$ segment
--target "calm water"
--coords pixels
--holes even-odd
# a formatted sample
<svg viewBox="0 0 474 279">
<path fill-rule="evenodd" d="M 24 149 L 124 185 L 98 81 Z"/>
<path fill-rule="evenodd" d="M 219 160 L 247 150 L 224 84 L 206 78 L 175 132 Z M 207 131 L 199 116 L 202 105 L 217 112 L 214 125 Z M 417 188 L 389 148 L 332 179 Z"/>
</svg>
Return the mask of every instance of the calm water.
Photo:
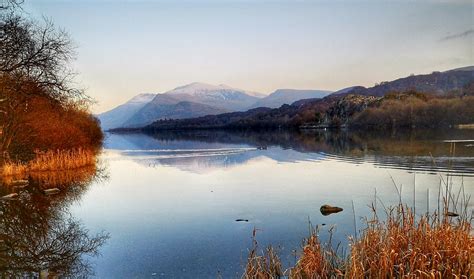
<svg viewBox="0 0 474 279">
<path fill-rule="evenodd" d="M 68 177 L 53 181 L 49 178 L 30 177 L 31 185 L 22 190 L 20 201 L 4 201 L 1 206 L 13 216 L 20 219 L 19 225 L 10 229 L 25 231 L 24 227 L 39 226 L 27 216 L 36 215 L 56 220 L 58 226 L 64 223 L 75 222 L 79 225 L 78 231 L 87 236 L 83 241 L 91 240 L 97 233 L 108 233 L 110 238 L 97 248 L 101 255 L 97 258 L 84 257 L 98 278 L 215 278 L 219 273 L 225 278 L 238 278 L 243 268 L 253 229 L 258 228 L 257 239 L 262 248 L 267 244 L 280 245 L 279 251 L 285 265 L 295 262 L 294 251 L 300 248 L 302 238 L 308 234 L 309 221 L 321 227 L 321 237 L 326 240 L 329 228 L 335 227 L 334 242 L 347 246 L 347 237 L 363 227 L 360 218 L 371 214 L 368 205 L 374 201 L 375 189 L 378 197 L 386 206 L 399 201 L 391 176 L 401 188 L 404 201 L 412 206 L 414 194 L 417 214 L 426 212 L 428 203 L 435 207 L 441 175 L 445 180 L 449 171 L 453 176 L 453 188 L 456 192 L 462 184 L 467 195 L 474 193 L 474 131 L 453 130 L 443 132 L 421 131 L 409 133 L 379 134 L 342 132 L 338 133 L 202 132 L 169 132 L 151 136 L 142 134 L 108 134 L 101 159 L 99 175 L 84 175 L 80 182 Z M 46 196 L 35 189 L 68 182 L 75 186 L 62 187 L 59 195 Z M 324 204 L 340 206 L 345 211 L 324 217 L 318 209 Z M 2 195 L 18 190 L 3 186 Z M 12 210 L 14 203 L 21 203 L 20 210 Z M 53 240 L 59 236 L 47 232 L 48 238 Z M 79 245 L 75 242 L 71 249 L 80 252 Z M 357 219 L 354 227 L 352 201 Z M 449 140 L 457 140 L 455 148 Z M 4 216 L 2 222 L 7 223 L 9 219 Z M 240 218 L 249 222 L 236 222 Z"/>
</svg>

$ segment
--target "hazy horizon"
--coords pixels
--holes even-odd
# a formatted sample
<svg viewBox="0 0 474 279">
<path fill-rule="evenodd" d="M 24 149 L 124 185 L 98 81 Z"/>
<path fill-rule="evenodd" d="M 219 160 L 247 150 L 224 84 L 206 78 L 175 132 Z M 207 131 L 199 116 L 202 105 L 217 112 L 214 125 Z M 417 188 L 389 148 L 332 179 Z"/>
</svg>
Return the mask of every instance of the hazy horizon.
<svg viewBox="0 0 474 279">
<path fill-rule="evenodd" d="M 288 1 L 268 2 L 227 1 L 223 3 L 212 1 L 97 1 L 43 1 L 25 2 L 25 11 L 39 18 L 44 15 L 69 33 L 77 46 L 77 61 L 73 64 L 78 74 L 77 82 L 99 103 L 92 109 L 96 113 L 106 111 L 141 93 L 163 93 L 176 87 L 195 82 L 214 84 L 224 84 L 237 88 L 268 94 L 279 88 L 337 90 L 353 85 L 372 86 L 376 83 L 416 74 L 423 74 L 474 65 L 472 44 L 474 32 L 472 25 L 472 5 L 470 1 L 423 1 L 414 3 L 409 1 L 352 1 L 348 2 L 306 1 L 292 2 Z"/>
</svg>

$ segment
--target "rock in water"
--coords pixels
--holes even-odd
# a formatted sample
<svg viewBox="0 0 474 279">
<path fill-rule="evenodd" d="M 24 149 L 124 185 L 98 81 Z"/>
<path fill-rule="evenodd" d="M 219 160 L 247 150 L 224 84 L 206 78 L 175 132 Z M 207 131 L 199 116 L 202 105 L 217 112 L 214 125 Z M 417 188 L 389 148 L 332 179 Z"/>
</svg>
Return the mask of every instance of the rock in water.
<svg viewBox="0 0 474 279">
<path fill-rule="evenodd" d="M 451 217 L 457 217 L 460 215 L 458 214 L 453 212 L 449 212 L 449 210 L 446 214 L 446 216 Z"/>
<path fill-rule="evenodd" d="M 45 193 L 43 194 L 50 195 L 51 195 L 59 193 L 61 191 L 57 188 L 50 188 L 52 189 L 47 189 L 43 191 Z"/>
<path fill-rule="evenodd" d="M 343 209 L 339 207 L 327 205 L 323 205 L 322 207 L 321 205 L 320 211 L 322 215 L 326 216 L 331 214 L 336 213 L 343 211 Z"/>
</svg>

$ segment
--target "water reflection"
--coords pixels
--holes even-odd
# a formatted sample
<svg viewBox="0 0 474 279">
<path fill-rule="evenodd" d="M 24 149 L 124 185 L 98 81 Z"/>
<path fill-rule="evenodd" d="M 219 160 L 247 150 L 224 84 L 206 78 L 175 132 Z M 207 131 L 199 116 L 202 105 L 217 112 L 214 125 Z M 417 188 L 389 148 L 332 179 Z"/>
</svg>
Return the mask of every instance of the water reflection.
<svg viewBox="0 0 474 279">
<path fill-rule="evenodd" d="M 154 276 L 165 278 L 215 278 L 218 273 L 225 278 L 239 278 L 247 255 L 253 229 L 259 229 L 258 239 L 262 248 L 268 244 L 281 245 L 280 255 L 286 267 L 295 262 L 294 250 L 300 251 L 301 240 L 308 234 L 308 220 L 321 228 L 320 235 L 323 242 L 332 236 L 333 242 L 347 248 L 348 238 L 356 230 L 363 229 L 361 219 L 370 216 L 376 189 L 378 210 L 398 203 L 399 199 L 391 178 L 396 182 L 406 204 L 415 205 L 417 215 L 423 214 L 437 202 L 440 177 L 429 173 L 439 170 L 448 171 L 451 163 L 459 175 L 473 175 L 474 150 L 465 143 L 456 143 L 456 149 L 444 140 L 464 140 L 474 138 L 473 131 L 453 131 L 440 132 L 415 131 L 410 133 L 380 134 L 339 132 L 294 133 L 284 132 L 233 132 L 215 131 L 169 132 L 152 135 L 138 134 L 108 134 L 104 156 L 109 165 L 110 177 L 105 187 L 93 187 L 73 211 L 89 227 L 110 232 L 113 237 L 102 250 L 104 256 L 96 260 L 96 271 L 99 277 L 148 278 Z M 465 191 L 466 195 L 473 195 L 474 176 L 468 177 L 457 176 L 450 179 L 454 192 Z M 337 206 L 344 210 L 334 214 L 323 215 L 320 208 L 324 205 Z M 437 164 L 432 164 L 430 152 Z M 335 227 L 331 236 L 327 231 Z M 474 207 L 471 201 L 468 210 Z"/>
<path fill-rule="evenodd" d="M 168 131 L 153 135 L 137 134 L 111 134 L 108 139 L 107 148 L 115 150 L 151 167 L 158 164 L 174 166 L 184 170 L 200 173 L 210 169 L 242 164 L 261 156 L 267 157 L 280 162 L 288 162 L 330 160 L 342 161 L 356 164 L 369 163 L 381 168 L 398 169 L 431 173 L 448 172 L 455 175 L 474 175 L 474 146 L 470 140 L 474 139 L 474 130 L 448 130 L 444 131 L 422 130 L 412 130 L 387 133 L 379 132 L 318 131 L 310 132 L 261 132 L 247 131 L 243 132 L 215 131 Z"/>
<path fill-rule="evenodd" d="M 39 173 L 30 175 L 27 179 L 28 183 L 18 183 L 12 178 L 1 181 L 0 192 L 1 197 L 13 193 L 17 194 L 14 199 L 0 199 L 0 273 L 2 278 L 35 278 L 76 277 L 85 278 L 94 273 L 87 257 L 98 255 L 100 247 L 104 244 L 108 237 L 104 232 L 92 236 L 84 226 L 69 213 L 69 206 L 85 192 L 92 181 L 104 178 L 103 172 L 97 170 L 93 167 L 71 172 Z M 59 188 L 58 194 L 46 195 L 44 189 Z"/>
</svg>

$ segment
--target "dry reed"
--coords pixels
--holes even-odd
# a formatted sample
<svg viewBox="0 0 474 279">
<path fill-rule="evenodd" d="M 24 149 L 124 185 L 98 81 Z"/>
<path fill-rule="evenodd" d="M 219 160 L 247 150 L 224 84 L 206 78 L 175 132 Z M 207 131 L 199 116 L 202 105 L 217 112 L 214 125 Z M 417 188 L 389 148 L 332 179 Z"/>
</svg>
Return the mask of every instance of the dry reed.
<svg viewBox="0 0 474 279">
<path fill-rule="evenodd" d="M 281 261 L 278 256 L 274 249 L 270 246 L 266 248 L 266 250 L 259 254 L 259 248 L 258 243 L 256 239 L 256 235 L 257 229 L 254 228 L 252 236 L 252 248 L 249 253 L 247 260 L 245 271 L 243 278 L 248 279 L 261 279 L 280 278 L 283 274 Z"/>
<path fill-rule="evenodd" d="M 341 270 L 344 264 L 338 256 L 337 251 L 333 249 L 332 243 L 333 227 L 329 230 L 330 237 L 328 243 L 322 244 L 319 239 L 318 234 L 319 230 L 318 227 L 314 228 L 310 225 L 310 236 L 306 239 L 304 241 L 302 252 L 300 257 L 296 264 L 293 268 L 288 269 L 290 278 L 310 278 L 333 277 L 337 277 L 343 274 Z"/>
<path fill-rule="evenodd" d="M 23 175 L 27 173 L 41 172 L 54 171 L 71 170 L 94 165 L 96 162 L 96 151 L 85 149 L 80 149 L 37 152 L 34 159 L 25 163 L 21 162 L 8 162 L 3 165 L 1 169 L 1 174 L 4 176 L 8 176 Z"/>
<path fill-rule="evenodd" d="M 423 215 L 417 221 L 412 210 L 406 206 L 400 205 L 394 208 L 389 209 L 388 215 L 385 221 L 381 221 L 377 218 L 367 222 L 367 228 L 359 239 L 352 240 L 351 247 L 351 252 L 348 262 L 347 274 L 349 278 L 360 278 L 364 277 L 377 278 L 385 277 L 398 278 L 416 278 L 420 277 L 439 278 L 469 278 L 472 269 L 470 259 L 474 254 L 474 239 L 470 234 L 471 226 L 470 222 L 461 218 L 452 221 L 446 218 L 439 222 L 435 215 Z"/>
<path fill-rule="evenodd" d="M 446 194 L 440 200 L 437 211 L 431 214 L 427 213 L 420 216 L 415 214 L 413 209 L 401 203 L 394 207 L 384 208 L 386 217 L 379 219 L 375 206 L 372 206 L 373 218 L 365 220 L 365 228 L 358 238 L 350 237 L 350 254 L 346 257 L 339 255 L 333 250 L 331 244 L 323 245 L 318 238 L 317 230 L 312 230 L 309 237 L 305 242 L 300 256 L 295 266 L 290 268 L 283 275 L 289 278 L 462 278 L 474 278 L 474 238 L 472 234 L 472 214 L 468 214 L 467 204 L 470 198 L 459 194 L 464 192 L 462 184 L 457 196 L 451 192 L 452 188 L 447 181 L 443 181 L 447 189 Z M 280 278 L 281 274 L 270 273 L 268 258 L 279 260 L 270 246 L 263 255 L 258 255 L 255 248 L 251 251 L 243 278 Z M 272 263 L 273 266 L 278 265 L 281 269 L 281 264 Z M 448 211 L 450 207 L 455 213 Z"/>
</svg>

